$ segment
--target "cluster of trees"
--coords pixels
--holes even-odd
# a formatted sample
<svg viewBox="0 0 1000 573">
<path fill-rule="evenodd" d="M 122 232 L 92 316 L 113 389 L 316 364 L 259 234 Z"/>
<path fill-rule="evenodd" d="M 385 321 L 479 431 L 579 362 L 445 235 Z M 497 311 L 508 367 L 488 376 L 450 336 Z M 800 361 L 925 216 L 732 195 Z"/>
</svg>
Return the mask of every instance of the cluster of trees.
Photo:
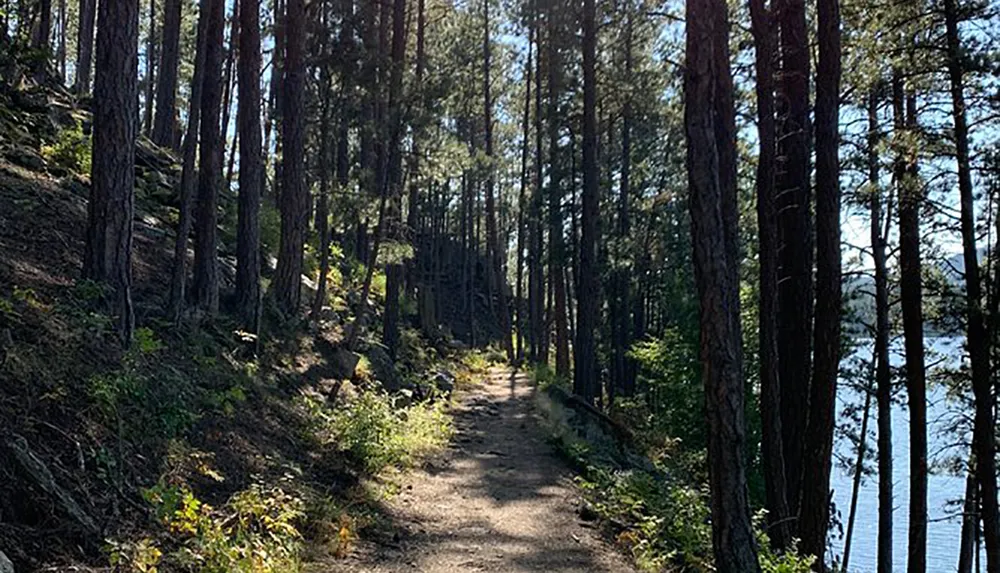
<svg viewBox="0 0 1000 573">
<path fill-rule="evenodd" d="M 347 344 L 357 344 L 377 270 L 385 273 L 387 295 L 380 336 L 395 350 L 405 303 L 451 279 L 461 285 L 473 343 L 476 321 L 497 321 L 510 360 L 553 363 L 582 399 L 614 413 L 618 402 L 644 403 L 653 417 L 670 415 L 663 387 L 643 374 L 632 350 L 639 342 L 671 335 L 699 343 L 701 386 L 684 386 L 705 403 L 715 552 L 719 571 L 757 571 L 750 507 L 761 502 L 768 510 L 771 543 L 827 559 L 837 384 L 845 351 L 844 264 L 861 251 L 854 273 L 871 275 L 870 291 L 872 316 L 860 319 L 871 338 L 878 441 L 880 572 L 893 568 L 892 406 L 902 385 L 910 417 L 908 571 L 925 571 L 927 547 L 927 327 L 933 319 L 965 337 L 968 368 L 953 377 L 953 391 L 973 405 L 961 571 L 970 571 L 977 524 L 981 521 L 989 571 L 1000 571 L 995 434 L 995 363 L 1000 357 L 1000 252 L 983 253 L 1000 234 L 997 211 L 1000 168 L 988 150 L 996 120 L 995 14 L 987 1 L 929 0 L 875 6 L 859 0 L 713 0 L 495 1 L 367 0 L 10 0 L 0 3 L 0 43 L 39 51 L 42 74 L 59 78 L 93 105 L 93 171 L 83 275 L 108 284 L 123 344 L 134 329 L 131 277 L 135 142 L 140 136 L 176 153 L 182 165 L 175 253 L 166 312 L 174 319 L 230 312 L 256 332 L 264 309 L 286 318 L 323 308 L 335 240 L 365 265 L 365 277 Z M 958 289 L 942 285 L 935 261 L 950 244 L 963 252 Z M 461 277 L 441 277 L 444 241 L 462 246 Z M 235 245 L 221 245 L 219 227 L 236 212 Z M 477 316 L 476 282 L 485 283 L 491 317 Z M 901 334 L 906 367 L 894 367 L 890 348 Z M 220 256 L 236 259 L 233 283 L 222 280 Z M 315 298 L 303 301 L 302 276 L 316 275 Z M 763 476 L 763 492 L 746 488 L 754 473 Z M 277 238 L 268 239 L 267 221 L 276 219 Z M 193 236 L 193 268 L 188 268 L 188 241 Z"/>
</svg>

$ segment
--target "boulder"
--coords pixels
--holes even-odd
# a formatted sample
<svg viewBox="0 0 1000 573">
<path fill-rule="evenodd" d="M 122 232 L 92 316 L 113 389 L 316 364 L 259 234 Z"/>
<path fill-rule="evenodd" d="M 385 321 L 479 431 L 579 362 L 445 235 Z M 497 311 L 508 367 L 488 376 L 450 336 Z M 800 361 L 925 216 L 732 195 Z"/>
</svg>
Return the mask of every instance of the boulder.
<svg viewBox="0 0 1000 573">
<path fill-rule="evenodd" d="M 450 372 L 443 370 L 434 373 L 431 378 L 431 382 L 437 390 L 447 396 L 449 396 L 454 391 L 456 382 L 456 377 Z"/>
<path fill-rule="evenodd" d="M 361 356 L 344 348 L 337 347 L 334 351 L 329 362 L 333 374 L 336 378 L 343 379 L 348 379 L 353 377 L 357 366 Z"/>
<path fill-rule="evenodd" d="M 5 152 L 5 156 L 10 162 L 30 170 L 37 171 L 43 171 L 46 167 L 46 162 L 36 151 L 24 146 L 16 146 Z"/>
<path fill-rule="evenodd" d="M 395 392 L 401 388 L 401 380 L 394 363 L 385 349 L 380 346 L 373 345 L 365 355 L 369 362 L 375 376 L 382 384 L 385 389 L 390 392 Z"/>
</svg>

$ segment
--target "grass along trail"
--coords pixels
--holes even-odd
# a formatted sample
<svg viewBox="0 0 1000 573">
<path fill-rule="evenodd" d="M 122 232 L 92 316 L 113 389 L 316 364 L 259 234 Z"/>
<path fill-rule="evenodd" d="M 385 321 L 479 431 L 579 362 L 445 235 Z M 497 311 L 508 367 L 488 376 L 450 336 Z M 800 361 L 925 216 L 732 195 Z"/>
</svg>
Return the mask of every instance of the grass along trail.
<svg viewBox="0 0 1000 573">
<path fill-rule="evenodd" d="M 401 477 L 401 493 L 389 501 L 387 510 L 394 529 L 387 539 L 359 547 L 349 558 L 310 564 L 305 569 L 310 573 L 346 571 L 380 573 L 415 571 L 430 573 L 501 572 L 633 572 L 627 560 L 605 544 L 594 530 L 581 521 L 575 510 L 576 494 L 567 465 L 555 454 L 533 412 L 534 389 L 528 375 L 497 367 L 490 370 L 483 382 L 460 393 L 454 413 L 457 432 L 449 451 L 423 467 Z"/>
</svg>

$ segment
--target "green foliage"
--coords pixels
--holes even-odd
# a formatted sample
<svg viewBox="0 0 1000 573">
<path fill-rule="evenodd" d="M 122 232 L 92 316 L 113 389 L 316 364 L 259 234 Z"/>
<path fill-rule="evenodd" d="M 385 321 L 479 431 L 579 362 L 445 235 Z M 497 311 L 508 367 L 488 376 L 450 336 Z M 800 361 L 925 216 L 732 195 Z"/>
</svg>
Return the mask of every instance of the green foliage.
<svg viewBox="0 0 1000 573">
<path fill-rule="evenodd" d="M 593 508 L 602 519 L 625 525 L 616 540 L 629 551 L 641 569 L 648 571 L 661 571 L 668 565 L 680 566 L 682 570 L 697 571 L 710 571 L 711 531 L 708 509 L 704 493 L 680 484 L 666 482 L 640 470 L 622 471 L 590 466 L 584 476 L 577 480 Z"/>
<path fill-rule="evenodd" d="M 445 446 L 454 432 L 453 424 L 442 403 L 419 402 L 402 408 L 394 397 L 375 391 L 363 391 L 346 407 L 331 409 L 315 398 L 303 395 L 301 402 L 311 421 L 313 429 L 322 439 L 334 442 L 368 472 L 376 473 L 390 466 L 406 467 L 411 466 L 427 455 Z"/>
<path fill-rule="evenodd" d="M 696 343 L 675 328 L 667 328 L 660 339 L 650 339 L 636 343 L 629 354 L 639 365 L 641 386 L 647 390 L 636 401 L 622 401 L 623 418 L 630 420 L 636 429 L 655 442 L 667 437 L 680 440 L 693 450 L 705 447 L 704 422 L 704 401 L 700 375 L 700 367 Z"/>
<path fill-rule="evenodd" d="M 536 363 L 532 373 L 533 380 L 540 390 L 544 390 L 554 385 L 558 385 L 563 387 L 568 388 L 568 381 L 561 379 L 556 376 L 555 371 L 548 363 Z"/>
<path fill-rule="evenodd" d="M 303 500 L 277 487 L 266 488 L 257 484 L 232 496 L 223 508 L 217 510 L 199 500 L 186 485 L 169 485 L 162 480 L 157 485 L 144 491 L 144 497 L 151 505 L 159 522 L 163 524 L 178 543 L 166 556 L 167 561 L 187 571 L 210 573 L 283 573 L 298 570 L 302 543 L 298 527 L 305 515 Z M 112 552 L 112 563 L 122 563 L 122 559 Z M 133 565 L 132 571 L 155 571 L 155 569 L 142 569 Z"/>
<path fill-rule="evenodd" d="M 91 138 L 85 135 L 81 123 L 77 120 L 73 127 L 60 131 L 52 144 L 42 146 L 41 153 L 48 163 L 65 168 L 77 173 L 89 174 L 91 170 L 92 155 Z"/>
</svg>

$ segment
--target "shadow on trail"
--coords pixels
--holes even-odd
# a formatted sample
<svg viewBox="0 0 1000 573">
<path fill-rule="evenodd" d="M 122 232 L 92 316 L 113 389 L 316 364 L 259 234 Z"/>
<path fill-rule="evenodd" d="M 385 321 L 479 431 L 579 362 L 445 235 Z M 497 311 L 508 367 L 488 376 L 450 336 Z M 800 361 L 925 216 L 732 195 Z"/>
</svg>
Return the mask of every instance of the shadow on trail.
<svg viewBox="0 0 1000 573">
<path fill-rule="evenodd" d="M 546 435 L 533 414 L 536 391 L 526 374 L 496 369 L 477 387 L 465 390 L 454 412 L 456 434 L 449 451 L 403 479 L 401 493 L 383 505 L 388 527 L 394 533 L 348 559 L 330 562 L 306 571 L 334 571 L 459 573 L 473 571 L 534 572 L 631 571 L 625 560 L 604 545 L 597 533 L 577 517 L 570 471 L 546 439 Z"/>
</svg>

